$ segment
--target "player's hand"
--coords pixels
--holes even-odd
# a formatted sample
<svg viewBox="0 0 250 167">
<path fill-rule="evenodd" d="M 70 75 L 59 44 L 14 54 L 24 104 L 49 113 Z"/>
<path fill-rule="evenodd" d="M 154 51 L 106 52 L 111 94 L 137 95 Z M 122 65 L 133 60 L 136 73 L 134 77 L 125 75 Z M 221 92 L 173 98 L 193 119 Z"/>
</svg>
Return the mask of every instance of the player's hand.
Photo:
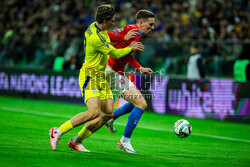
<svg viewBox="0 0 250 167">
<path fill-rule="evenodd" d="M 150 68 L 146 68 L 140 67 L 139 70 L 141 74 L 144 74 L 148 76 L 152 74 L 153 72 L 154 71 Z"/>
<path fill-rule="evenodd" d="M 129 31 L 128 31 L 126 35 L 124 36 L 124 40 L 126 40 L 126 41 L 131 39 L 135 37 L 137 37 L 135 36 L 139 33 L 138 32 L 137 33 L 138 29 L 133 29 Z"/>
<path fill-rule="evenodd" d="M 132 51 L 143 51 L 144 49 L 144 45 L 140 42 L 132 41 L 134 42 L 131 42 L 129 46 L 131 47 Z"/>
</svg>

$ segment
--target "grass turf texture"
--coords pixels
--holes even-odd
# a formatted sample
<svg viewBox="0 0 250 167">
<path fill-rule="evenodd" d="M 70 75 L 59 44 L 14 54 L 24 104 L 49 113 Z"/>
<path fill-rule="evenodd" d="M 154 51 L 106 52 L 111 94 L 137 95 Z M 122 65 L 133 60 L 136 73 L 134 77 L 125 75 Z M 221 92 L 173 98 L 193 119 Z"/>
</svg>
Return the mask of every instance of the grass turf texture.
<svg viewBox="0 0 250 167">
<path fill-rule="evenodd" d="M 250 160 L 250 125 L 246 124 L 229 122 L 224 122 L 213 120 L 205 120 L 189 118 L 185 118 L 192 124 L 193 130 L 192 134 L 187 138 L 182 139 L 177 137 L 173 134 L 172 129 L 175 121 L 184 117 L 179 116 L 163 115 L 147 112 L 144 113 L 132 137 L 132 144 L 134 148 L 139 154 L 129 154 L 117 149 L 117 143 L 122 135 L 126 124 L 128 115 L 119 118 L 116 122 L 117 134 L 112 134 L 107 131 L 106 127 L 103 127 L 84 142 L 85 147 L 92 151 L 89 153 L 76 151 L 68 148 L 67 144 L 68 140 L 78 132 L 82 126 L 74 129 L 62 137 L 59 143 L 56 151 L 52 151 L 50 147 L 48 131 L 50 127 L 59 126 L 74 115 L 87 109 L 84 105 L 34 100 L 0 96 L 0 139 L 1 143 L 0 148 L 0 166 L 121 166 L 218 166 L 249 166 Z M 234 141 L 204 135 L 222 136 L 230 138 L 243 139 Z"/>
</svg>

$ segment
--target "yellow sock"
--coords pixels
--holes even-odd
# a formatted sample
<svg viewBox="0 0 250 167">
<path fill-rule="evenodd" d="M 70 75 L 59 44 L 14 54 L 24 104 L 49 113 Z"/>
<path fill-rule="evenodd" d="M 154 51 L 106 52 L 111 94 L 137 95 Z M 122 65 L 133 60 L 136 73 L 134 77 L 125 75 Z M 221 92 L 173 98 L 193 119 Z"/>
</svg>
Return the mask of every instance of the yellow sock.
<svg viewBox="0 0 250 167">
<path fill-rule="evenodd" d="M 92 135 L 92 132 L 89 130 L 84 126 L 80 131 L 79 130 L 78 136 L 83 140 L 87 138 Z"/>
<path fill-rule="evenodd" d="M 71 130 L 72 128 L 73 130 L 73 126 L 71 122 L 69 121 L 71 120 L 68 121 L 63 124 L 58 128 L 61 132 L 63 134 L 64 134 Z"/>
</svg>

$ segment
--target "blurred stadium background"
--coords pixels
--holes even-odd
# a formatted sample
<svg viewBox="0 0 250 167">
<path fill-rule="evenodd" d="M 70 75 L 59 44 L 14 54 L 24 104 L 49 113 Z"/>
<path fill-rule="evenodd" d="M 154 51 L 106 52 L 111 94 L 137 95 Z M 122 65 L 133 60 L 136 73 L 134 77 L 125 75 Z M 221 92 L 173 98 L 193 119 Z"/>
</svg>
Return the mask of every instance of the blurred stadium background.
<svg viewBox="0 0 250 167">
<path fill-rule="evenodd" d="M 119 166 L 123 165 L 148 166 L 248 166 L 250 153 L 250 83 L 246 81 L 235 82 L 234 73 L 234 63 L 240 59 L 250 60 L 250 0 L 127 0 L 109 0 L 105 1 L 85 0 L 2 0 L 0 5 L 0 133 L 1 148 L 0 165 L 7 166 L 74 166 L 80 163 L 90 166 Z M 152 68 L 156 73 L 151 77 L 139 77 L 138 73 L 128 75 L 147 98 L 148 108 L 134 135 L 134 146 L 140 154 L 132 157 L 116 150 L 116 143 L 122 134 L 127 117 L 117 121 L 118 134 L 112 136 L 103 128 L 87 141 L 87 145 L 94 153 L 79 154 L 70 150 L 66 147 L 67 138 L 63 140 L 64 144 L 59 145 L 62 149 L 57 152 L 50 152 L 48 131 L 50 127 L 58 125 L 75 114 L 87 110 L 83 105 L 70 103 L 82 103 L 81 94 L 78 84 L 78 72 L 84 60 L 83 35 L 89 24 L 94 21 L 94 15 L 96 7 L 107 3 L 112 4 L 116 10 L 116 28 L 135 23 L 135 13 L 141 9 L 148 9 L 157 15 L 155 30 L 151 37 L 144 39 L 145 51 L 137 54 L 136 58 L 143 66 Z M 203 59 L 206 77 L 199 80 L 193 80 L 187 79 L 187 66 L 190 53 L 190 47 L 193 43 L 197 44 Z M 193 127 L 193 134 L 185 140 L 178 139 L 171 131 L 175 121 L 182 118 L 189 120 Z M 114 107 L 119 107 L 125 101 L 117 99 Z M 127 71 L 134 71 L 132 67 L 126 66 Z"/>
<path fill-rule="evenodd" d="M 29 0 L 25 1 L 11 0 L 9 1 L 1 1 L 1 7 L 0 24 L 1 44 L 0 61 L 2 65 L 8 66 L 29 67 L 45 69 L 57 69 L 62 70 L 61 67 L 55 67 L 54 61 L 59 57 L 65 62 L 64 70 L 78 70 L 84 60 L 84 54 L 82 46 L 82 38 L 85 31 L 88 26 L 94 19 L 94 15 L 95 9 L 98 5 L 109 2 L 114 5 L 117 12 L 117 27 L 121 27 L 126 25 L 135 23 L 135 13 L 140 9 L 148 9 L 157 14 L 157 22 L 152 38 L 145 39 L 146 45 L 146 49 L 138 59 L 144 66 L 150 65 L 154 71 L 161 69 L 165 69 L 168 74 L 181 75 L 185 75 L 186 71 L 186 67 L 189 51 L 189 45 L 190 41 L 195 41 L 200 44 L 201 50 L 205 60 L 206 70 L 209 76 L 229 77 L 233 78 L 233 62 L 242 54 L 248 52 L 250 35 L 249 17 L 250 3 L 248 0 L 195 0 L 186 1 L 158 0 L 153 1 L 147 0 L 137 1 L 115 0 L 111 1 L 77 0 L 68 1 L 58 0 L 53 1 L 47 0 L 42 1 L 38 0 Z M 75 67 L 69 65 L 74 63 Z"/>
</svg>

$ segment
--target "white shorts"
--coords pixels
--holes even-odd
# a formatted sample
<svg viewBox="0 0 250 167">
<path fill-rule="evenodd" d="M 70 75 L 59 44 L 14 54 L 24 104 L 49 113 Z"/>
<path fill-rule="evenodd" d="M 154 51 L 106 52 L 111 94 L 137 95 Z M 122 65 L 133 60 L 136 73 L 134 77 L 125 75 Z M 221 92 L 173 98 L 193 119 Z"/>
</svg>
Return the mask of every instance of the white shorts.
<svg viewBox="0 0 250 167">
<path fill-rule="evenodd" d="M 127 76 L 121 75 L 115 71 L 108 65 L 107 66 L 105 70 L 106 78 L 106 80 L 109 82 L 113 95 L 119 95 L 117 96 L 121 95 L 132 86 L 136 86 L 126 77 Z"/>
</svg>

